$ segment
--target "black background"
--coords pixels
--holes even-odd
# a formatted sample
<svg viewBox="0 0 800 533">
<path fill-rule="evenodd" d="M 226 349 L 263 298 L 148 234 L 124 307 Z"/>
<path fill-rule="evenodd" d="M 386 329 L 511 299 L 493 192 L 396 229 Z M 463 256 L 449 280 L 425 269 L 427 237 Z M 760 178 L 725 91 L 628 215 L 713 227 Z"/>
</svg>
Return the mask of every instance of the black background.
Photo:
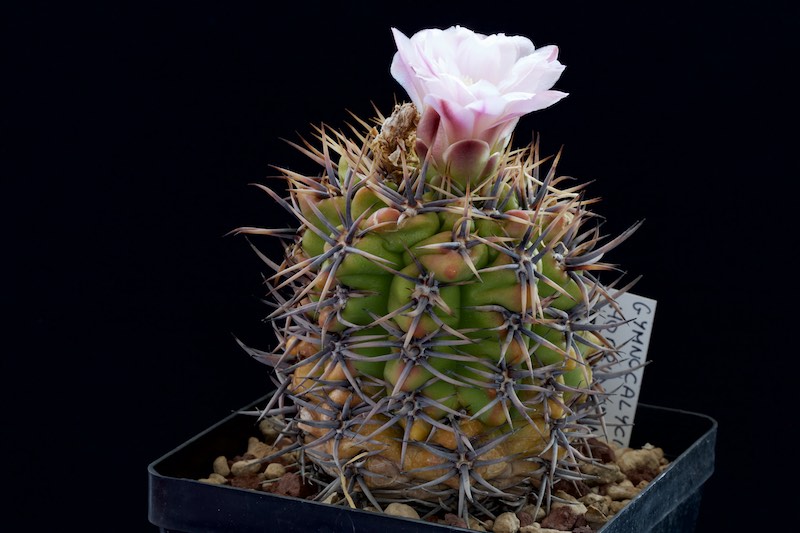
<svg viewBox="0 0 800 533">
<path fill-rule="evenodd" d="M 555 106 L 525 117 L 516 131 L 517 146 L 539 131 L 546 154 L 564 147 L 561 171 L 591 184 L 611 235 L 644 218 L 644 226 L 608 258 L 643 278 L 634 292 L 659 300 L 641 401 L 709 414 L 720 422 L 716 471 L 705 490 L 699 531 L 722 531 L 755 512 L 746 499 L 780 501 L 773 476 L 786 468 L 783 381 L 796 373 L 793 334 L 780 323 L 790 308 L 796 236 L 792 184 L 798 169 L 782 160 L 794 147 L 786 74 L 794 68 L 796 14 L 765 1 L 716 9 L 682 2 L 591 3 L 339 2 L 195 2 L 20 3 L 3 9 L 3 160 L 12 163 L 4 176 L 6 282 L 11 294 L 2 372 L 6 408 L 2 434 L 8 488 L 4 514 L 21 525 L 105 531 L 147 531 L 147 463 L 269 389 L 268 370 L 244 355 L 233 338 L 268 349 L 272 337 L 259 322 L 267 310 L 258 302 L 262 266 L 242 238 L 224 236 L 236 226 L 283 226 L 289 218 L 250 182 L 267 183 L 275 165 L 313 174 L 317 168 L 279 138 L 297 139 L 322 121 L 340 129 L 350 119 L 347 110 L 369 119 L 373 104 L 386 113 L 405 94 L 388 72 L 394 49 L 390 27 L 406 32 L 460 24 L 480 32 L 526 35 L 538 46 L 558 43 L 566 70 L 556 87 L 571 94 Z M 275 257 L 278 242 L 262 241 L 262 249 Z"/>
</svg>

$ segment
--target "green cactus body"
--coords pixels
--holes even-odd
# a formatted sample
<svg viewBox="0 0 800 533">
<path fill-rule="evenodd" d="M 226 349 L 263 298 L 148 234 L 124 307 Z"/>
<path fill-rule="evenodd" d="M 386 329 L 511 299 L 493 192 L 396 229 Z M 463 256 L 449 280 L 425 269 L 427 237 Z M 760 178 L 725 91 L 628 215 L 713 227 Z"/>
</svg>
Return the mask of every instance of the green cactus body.
<svg viewBox="0 0 800 533">
<path fill-rule="evenodd" d="M 592 272 L 600 268 L 597 239 L 589 229 L 593 219 L 579 189 L 560 190 L 554 183 L 554 168 L 543 177 L 537 148 L 503 153 L 497 168 L 482 182 L 479 195 L 467 194 L 457 183 L 475 184 L 476 179 L 454 181 L 441 174 L 427 174 L 410 147 L 404 154 L 405 166 L 392 172 L 368 161 L 377 148 L 369 131 L 356 139 L 321 131 L 322 148 L 311 155 L 323 164 L 319 174 L 302 179 L 289 175 L 290 200 L 281 203 L 300 220 L 300 227 L 272 281 L 276 310 L 270 315 L 280 339 L 275 375 L 281 387 L 282 404 L 297 406 L 295 411 L 279 410 L 306 461 L 333 480 L 350 479 L 350 488 L 379 505 L 407 496 L 419 501 L 446 502 L 465 517 L 479 506 L 490 509 L 499 501 L 550 486 L 568 471 L 579 476 L 574 454 L 566 453 L 582 438 L 590 437 L 595 426 L 579 424 L 596 416 L 601 372 L 593 366 L 609 348 L 590 320 L 597 307 L 608 304 L 609 292 Z M 557 471 L 543 467 L 555 457 L 563 459 Z M 525 488 L 510 495 L 504 491 L 513 485 Z M 562 429 L 567 423 L 576 429 L 568 435 Z"/>
</svg>

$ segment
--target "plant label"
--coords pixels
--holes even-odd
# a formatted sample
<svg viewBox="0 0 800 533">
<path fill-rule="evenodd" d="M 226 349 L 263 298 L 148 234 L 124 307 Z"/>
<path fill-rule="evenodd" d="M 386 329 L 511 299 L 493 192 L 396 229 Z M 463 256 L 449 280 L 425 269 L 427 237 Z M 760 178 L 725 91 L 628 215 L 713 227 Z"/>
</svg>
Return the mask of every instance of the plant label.
<svg viewBox="0 0 800 533">
<path fill-rule="evenodd" d="M 603 335 L 617 350 L 616 354 L 608 354 L 604 362 L 612 375 L 601 383 L 607 395 L 604 401 L 605 417 L 608 441 L 624 447 L 629 446 L 643 375 L 656 307 L 656 301 L 645 297 L 629 293 L 626 293 L 616 298 L 619 310 L 606 306 L 595 321 L 599 324 L 615 324 L 607 329 L 602 330 Z"/>
</svg>

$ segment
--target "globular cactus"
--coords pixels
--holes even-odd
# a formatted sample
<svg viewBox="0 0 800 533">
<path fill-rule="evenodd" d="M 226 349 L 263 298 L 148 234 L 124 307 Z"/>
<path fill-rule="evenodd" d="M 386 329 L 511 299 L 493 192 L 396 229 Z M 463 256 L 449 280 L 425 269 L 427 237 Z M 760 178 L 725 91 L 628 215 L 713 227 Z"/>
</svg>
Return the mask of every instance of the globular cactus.
<svg viewBox="0 0 800 533">
<path fill-rule="evenodd" d="M 538 504 L 547 506 L 555 482 L 581 478 L 580 464 L 592 460 L 584 443 L 602 427 L 602 375 L 613 352 L 594 318 L 627 288 L 601 283 L 599 271 L 615 269 L 601 258 L 634 231 L 637 225 L 614 239 L 604 239 L 585 188 L 557 175 L 558 157 L 541 157 L 538 141 L 522 149 L 511 149 L 509 139 L 519 115 L 559 100 L 564 94 L 549 90 L 563 69 L 550 46 L 535 51 L 526 39 L 479 35 L 458 27 L 444 31 L 428 30 L 408 39 L 396 31 L 399 50 L 391 71 L 408 90 L 414 103 L 398 104 L 388 118 L 377 114 L 374 125 L 360 120 L 347 133 L 320 126 L 314 141 L 294 145 L 320 166 L 312 176 L 283 169 L 286 194 L 258 185 L 299 222 L 299 229 L 238 228 L 240 233 L 277 236 L 285 243 L 283 260 L 275 261 L 258 252 L 273 272 L 267 278 L 270 321 L 280 343 L 269 353 L 245 346 L 246 351 L 273 367 L 277 391 L 260 414 L 284 420 L 283 434 L 294 443 L 279 453 L 299 452 L 305 473 L 321 483 L 319 500 L 336 490 L 380 508 L 397 501 L 418 505 L 423 514 L 445 509 L 466 518 L 533 497 Z M 465 131 L 462 118 L 476 109 L 434 91 L 425 96 L 413 74 L 423 77 L 413 57 L 434 53 L 455 37 L 456 46 L 504 47 L 512 39 L 517 71 L 528 65 L 523 82 L 549 85 L 529 88 L 528 109 L 512 98 L 512 109 L 488 122 L 484 105 Z M 461 84 L 481 84 L 477 75 L 462 72 Z"/>
</svg>

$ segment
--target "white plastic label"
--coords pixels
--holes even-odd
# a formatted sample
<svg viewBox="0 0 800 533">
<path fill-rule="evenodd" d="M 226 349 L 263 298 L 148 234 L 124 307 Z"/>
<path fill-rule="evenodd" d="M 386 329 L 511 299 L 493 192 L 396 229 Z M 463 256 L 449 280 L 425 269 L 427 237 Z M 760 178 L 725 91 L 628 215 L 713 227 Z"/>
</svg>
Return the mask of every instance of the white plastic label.
<svg viewBox="0 0 800 533">
<path fill-rule="evenodd" d="M 626 293 L 615 299 L 621 313 L 609 305 L 603 309 L 595 322 L 599 324 L 617 323 L 617 325 L 601 331 L 604 336 L 618 351 L 615 364 L 609 368 L 611 374 L 633 368 L 631 372 L 607 379 L 601 383 L 608 396 L 604 403 L 606 414 L 604 418 L 608 429 L 608 440 L 626 448 L 630 441 L 643 375 L 656 307 L 656 301 L 645 297 Z M 604 363 L 612 363 L 615 357 L 609 354 Z"/>
</svg>

